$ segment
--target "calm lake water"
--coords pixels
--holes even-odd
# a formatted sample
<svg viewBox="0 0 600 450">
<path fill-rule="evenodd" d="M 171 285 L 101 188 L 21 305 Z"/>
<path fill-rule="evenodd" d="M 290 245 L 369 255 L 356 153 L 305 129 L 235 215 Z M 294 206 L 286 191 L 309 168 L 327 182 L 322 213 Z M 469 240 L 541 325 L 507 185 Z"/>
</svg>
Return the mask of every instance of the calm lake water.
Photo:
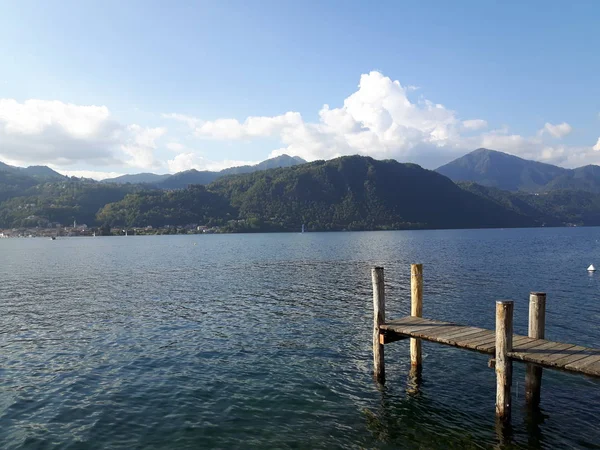
<svg viewBox="0 0 600 450">
<path fill-rule="evenodd" d="M 600 347 L 600 272 L 591 275 L 585 270 L 591 262 L 600 267 L 600 228 L 568 228 L 558 229 L 481 230 L 82 238 L 0 240 L 0 449 L 67 449 L 326 448 L 486 448 L 499 444 L 494 421 L 495 376 L 486 355 L 424 342 L 423 382 L 417 391 L 409 378 L 409 350 L 407 340 L 386 346 L 387 385 L 379 390 L 372 379 L 372 299 L 370 267 L 385 266 L 388 317 L 406 315 L 410 308 L 409 292 L 410 262 L 424 262 L 424 316 L 494 328 L 495 299 L 515 300 L 515 332 L 526 334 L 529 291 L 548 292 L 546 335 L 550 339 Z M 532 419 L 524 410 L 524 365 L 514 363 L 512 441 L 515 448 L 600 448 L 600 381 L 573 374 L 544 370 L 541 415 Z"/>
</svg>

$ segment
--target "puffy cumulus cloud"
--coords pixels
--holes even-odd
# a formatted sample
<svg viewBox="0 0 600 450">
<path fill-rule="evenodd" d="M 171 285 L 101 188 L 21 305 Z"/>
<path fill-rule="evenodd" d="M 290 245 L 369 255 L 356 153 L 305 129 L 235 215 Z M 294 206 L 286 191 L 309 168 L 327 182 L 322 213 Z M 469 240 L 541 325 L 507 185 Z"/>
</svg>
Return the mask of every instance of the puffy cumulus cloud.
<svg viewBox="0 0 600 450">
<path fill-rule="evenodd" d="M 571 133 L 572 129 L 571 125 L 565 122 L 554 125 L 549 123 L 545 123 L 544 127 L 539 131 L 539 135 L 548 134 L 555 138 L 559 139 L 564 137 Z"/>
<path fill-rule="evenodd" d="M 419 155 L 418 148 L 427 146 L 437 148 L 452 146 L 460 136 L 460 132 L 465 126 L 452 111 L 439 104 L 426 100 L 414 104 L 408 99 L 407 92 L 412 89 L 402 86 L 399 81 L 394 81 L 378 72 L 361 75 L 358 90 L 344 100 L 343 106 L 334 109 L 325 104 L 319 112 L 319 122 L 307 123 L 297 111 L 271 117 L 249 117 L 243 122 L 227 118 L 210 121 L 204 121 L 193 117 L 176 114 L 169 114 L 164 116 L 189 124 L 196 136 L 208 138 L 233 140 L 257 137 L 278 137 L 285 146 L 270 153 L 272 157 L 284 153 L 300 156 L 308 160 L 332 158 L 344 154 L 368 154 L 377 158 L 391 157 L 402 160 L 413 154 Z M 484 121 L 475 119 L 467 122 L 467 127 L 480 127 Z"/>
<path fill-rule="evenodd" d="M 175 173 L 187 170 L 194 169 L 198 170 L 219 171 L 226 168 L 247 165 L 253 165 L 259 163 L 256 161 L 247 161 L 231 160 L 213 161 L 206 158 L 193 151 L 188 151 L 177 155 L 172 159 L 167 161 L 168 169 L 170 173 Z"/>
<path fill-rule="evenodd" d="M 235 119 L 220 119 L 212 121 L 202 121 L 196 118 L 180 114 L 163 114 L 163 117 L 180 121 L 185 123 L 189 126 L 194 129 L 194 134 L 199 137 L 204 137 L 222 140 L 236 140 L 255 137 L 268 137 L 276 135 L 286 128 L 292 126 L 299 126 L 302 122 L 302 118 L 300 114 L 295 112 L 289 112 L 279 116 L 269 117 L 253 116 L 249 117 L 242 123 Z"/>
<path fill-rule="evenodd" d="M 154 151 L 157 147 L 156 140 L 166 134 L 167 130 L 161 127 L 155 128 L 147 128 L 134 124 L 127 127 L 128 137 L 125 143 L 121 145 L 122 151 L 130 157 L 127 162 L 131 167 L 139 167 L 149 169 L 161 167 L 161 164 L 154 158 Z"/>
<path fill-rule="evenodd" d="M 488 125 L 487 121 L 480 119 L 474 119 L 470 120 L 464 120 L 462 123 L 463 128 L 466 130 L 470 130 L 474 131 L 484 129 L 488 127 Z"/>
<path fill-rule="evenodd" d="M 185 148 L 185 146 L 177 142 L 170 142 L 166 144 L 166 148 L 169 150 L 177 153 L 183 151 Z"/>
<path fill-rule="evenodd" d="M 530 136 L 515 135 L 505 128 L 488 130 L 488 122 L 480 118 L 463 119 L 453 110 L 424 98 L 414 101 L 408 95 L 415 89 L 393 80 L 378 72 L 374 71 L 362 75 L 357 90 L 346 98 L 341 106 L 336 108 L 324 105 L 319 112 L 317 122 L 307 122 L 297 111 L 271 117 L 249 117 L 244 121 L 228 118 L 207 121 L 187 115 L 169 114 L 163 117 L 177 120 L 188 125 L 196 136 L 206 139 L 233 140 L 257 138 L 279 139 L 278 148 L 270 152 L 270 157 L 286 154 L 299 156 L 307 160 L 326 159 L 349 154 L 369 155 L 378 158 L 394 158 L 398 160 L 416 162 L 428 167 L 435 167 L 476 148 L 483 147 L 504 151 L 523 157 L 557 163 L 573 161 L 573 151 L 578 155 L 592 151 L 592 146 L 578 148 L 548 145 L 546 140 L 565 137 L 573 129 L 568 123 L 552 124 L 546 123 L 540 131 Z"/>
<path fill-rule="evenodd" d="M 594 147 L 593 146 L 593 150 L 598 151 L 600 151 L 600 137 L 599 137 Z"/>
<path fill-rule="evenodd" d="M 64 175 L 77 177 L 90 178 L 96 180 L 101 180 L 109 178 L 114 178 L 119 176 L 124 175 L 124 173 L 116 172 L 110 172 L 87 170 L 66 170 L 54 167 L 54 169 L 58 172 Z"/>
<path fill-rule="evenodd" d="M 81 163 L 96 165 L 128 165 L 147 168 L 158 166 L 152 154 L 156 146 L 156 140 L 167 131 L 163 128 L 145 128 L 138 125 L 124 125 L 115 120 L 106 106 L 78 105 L 56 101 L 30 99 L 21 103 L 13 99 L 0 99 L 0 159 L 12 161 L 20 165 L 35 164 L 50 164 L 60 167 Z"/>
</svg>

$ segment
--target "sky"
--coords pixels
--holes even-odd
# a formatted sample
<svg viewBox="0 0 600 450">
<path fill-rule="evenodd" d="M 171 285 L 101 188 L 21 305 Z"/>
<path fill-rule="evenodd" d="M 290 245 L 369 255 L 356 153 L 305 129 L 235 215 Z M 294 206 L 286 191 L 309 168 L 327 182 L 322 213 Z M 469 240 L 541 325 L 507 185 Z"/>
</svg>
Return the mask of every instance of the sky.
<svg viewBox="0 0 600 450">
<path fill-rule="evenodd" d="M 184 1 L 0 0 L 0 161 L 19 166 L 47 165 L 64 174 L 100 179 L 127 173 L 173 173 L 187 169 L 210 170 L 257 162 L 283 154 L 314 160 L 356 154 L 416 163 L 431 170 L 476 148 L 484 147 L 566 167 L 600 163 L 600 1 L 375 1 Z"/>
</svg>

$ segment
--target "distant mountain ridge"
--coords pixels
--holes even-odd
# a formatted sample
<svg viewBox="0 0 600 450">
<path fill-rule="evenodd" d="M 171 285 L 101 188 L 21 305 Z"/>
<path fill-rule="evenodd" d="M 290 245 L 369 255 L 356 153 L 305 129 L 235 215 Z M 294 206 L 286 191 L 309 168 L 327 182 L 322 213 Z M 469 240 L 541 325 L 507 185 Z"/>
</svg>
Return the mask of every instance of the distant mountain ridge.
<svg viewBox="0 0 600 450">
<path fill-rule="evenodd" d="M 378 161 L 368 157 L 348 156 L 335 159 L 262 170 L 252 170 L 258 166 L 237 168 L 250 173 L 235 174 L 190 170 L 169 177 L 159 184 L 104 183 L 77 177 L 44 178 L 52 173 L 43 168 L 29 168 L 31 175 L 11 166 L 0 166 L 0 228 L 45 227 L 54 224 L 85 223 L 91 226 L 139 226 L 216 227 L 221 231 L 298 231 L 304 223 L 309 231 L 444 228 L 464 228 L 585 225 L 600 225 L 600 193 L 563 188 L 570 185 L 594 189 L 600 167 L 588 166 L 572 170 L 560 169 L 560 174 L 545 184 L 547 192 L 511 192 L 470 182 L 455 183 L 443 175 L 414 164 L 401 164 L 394 160 Z M 539 175 L 538 166 L 523 169 L 523 160 L 506 155 L 510 163 L 517 164 L 527 176 L 519 179 L 532 180 Z M 202 186 L 197 183 L 214 175 L 220 175 L 216 181 Z M 500 167 L 492 158 L 486 164 Z"/>
<path fill-rule="evenodd" d="M 228 175 L 234 175 L 276 168 L 289 167 L 307 162 L 298 156 L 293 157 L 285 154 L 280 156 L 268 159 L 255 165 L 248 165 L 229 168 L 218 171 L 199 171 L 195 169 L 188 170 L 171 175 L 171 174 L 160 175 L 151 173 L 144 173 L 118 176 L 119 177 L 102 180 L 103 183 L 114 183 L 149 184 L 162 189 L 181 189 L 193 184 L 200 184 L 204 185 L 209 184 L 221 177 Z"/>
<path fill-rule="evenodd" d="M 440 167 L 435 171 L 457 182 L 473 182 L 485 186 L 513 192 L 519 191 L 532 192 L 547 192 L 557 190 L 581 190 L 600 194 L 600 166 L 591 165 L 573 169 L 568 169 L 549 164 L 528 160 L 498 151 L 480 148 L 449 163 Z"/>
<path fill-rule="evenodd" d="M 61 174 L 46 166 L 42 166 L 36 165 L 37 166 L 19 167 L 13 166 L 0 162 L 0 172 L 7 172 L 15 174 L 22 174 L 38 178 L 44 178 L 48 179 L 52 178 L 59 179 L 63 179 L 66 177 Z"/>
</svg>

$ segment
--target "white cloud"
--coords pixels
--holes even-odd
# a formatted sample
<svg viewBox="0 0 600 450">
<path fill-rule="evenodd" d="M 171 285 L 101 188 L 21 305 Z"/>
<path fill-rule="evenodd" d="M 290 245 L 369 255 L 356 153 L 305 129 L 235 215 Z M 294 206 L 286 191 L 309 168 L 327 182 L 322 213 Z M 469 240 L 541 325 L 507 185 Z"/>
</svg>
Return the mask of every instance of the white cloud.
<svg viewBox="0 0 600 450">
<path fill-rule="evenodd" d="M 179 143 L 175 142 L 170 142 L 166 144 L 166 148 L 171 151 L 176 152 L 182 152 L 185 148 L 185 146 Z"/>
<path fill-rule="evenodd" d="M 31 99 L 21 103 L 13 99 L 0 99 L 0 159 L 12 161 L 20 165 L 35 164 L 51 164 L 62 167 L 80 163 L 99 165 L 129 166 L 148 168 L 158 166 L 152 153 L 156 148 L 156 140 L 166 133 L 166 128 L 146 128 L 134 124 L 126 126 L 115 120 L 106 106 L 78 105 L 54 101 Z"/>
<path fill-rule="evenodd" d="M 599 137 L 594 147 L 593 148 L 594 151 L 600 151 L 600 137 Z"/>
<path fill-rule="evenodd" d="M 289 112 L 279 116 L 269 117 L 253 116 L 249 117 L 242 123 L 235 119 L 220 119 L 212 121 L 203 121 L 189 116 L 178 114 L 163 114 L 163 117 L 180 121 L 185 123 L 193 129 L 196 136 L 224 140 L 236 140 L 254 137 L 268 137 L 276 135 L 286 128 L 292 126 L 299 126 L 302 122 L 302 118 L 300 114 L 295 112 Z"/>
<path fill-rule="evenodd" d="M 172 160 L 167 161 L 168 168 L 170 173 L 175 173 L 187 170 L 194 169 L 201 171 L 205 170 L 214 171 L 219 171 L 226 168 L 247 165 L 254 165 L 258 163 L 257 161 L 242 161 L 234 160 L 212 161 L 201 156 L 193 152 L 187 152 L 176 155 Z"/>
<path fill-rule="evenodd" d="M 573 130 L 567 122 L 556 124 L 546 123 L 543 129 L 531 136 L 510 133 L 508 129 L 488 129 L 488 122 L 480 118 L 462 120 L 456 112 L 442 105 L 423 98 L 416 102 L 409 100 L 407 93 L 413 89 L 387 77 L 379 72 L 374 71 L 362 75 L 357 90 L 344 100 L 342 106 L 335 109 L 325 104 L 319 112 L 319 119 L 315 122 L 305 122 L 299 112 L 291 112 L 271 117 L 249 117 L 243 122 L 229 118 L 206 121 L 193 117 L 174 114 L 164 116 L 187 123 L 197 137 L 232 140 L 255 138 L 277 138 L 280 142 L 279 148 L 270 152 L 270 158 L 285 153 L 302 157 L 307 160 L 326 159 L 349 154 L 360 154 L 420 163 L 428 167 L 435 167 L 476 148 L 483 147 L 504 151 L 524 157 L 558 163 L 572 161 L 574 157 L 570 152 L 590 152 L 592 147 L 577 148 L 547 145 L 546 138 L 562 138 Z"/>
<path fill-rule="evenodd" d="M 86 178 L 90 178 L 96 180 L 102 180 L 108 178 L 114 178 L 125 174 L 117 172 L 108 172 L 88 170 L 66 170 L 58 168 L 53 168 L 58 172 L 64 175 L 69 176 L 81 177 Z"/>
<path fill-rule="evenodd" d="M 554 125 L 546 122 L 544 126 L 538 133 L 540 136 L 546 133 L 558 139 L 562 138 L 571 133 L 572 129 L 571 125 L 565 122 Z"/>
<path fill-rule="evenodd" d="M 488 127 L 488 125 L 487 121 L 480 119 L 474 119 L 470 120 L 464 120 L 462 123 L 463 129 L 473 131 L 483 129 Z"/>
<path fill-rule="evenodd" d="M 154 128 L 145 128 L 134 124 L 128 126 L 129 137 L 125 143 L 121 145 L 121 149 L 131 158 L 126 162 L 132 167 L 138 167 L 148 169 L 161 167 L 161 165 L 154 157 L 154 151 L 157 146 L 155 141 L 167 133 L 167 129 L 162 127 Z"/>
</svg>

